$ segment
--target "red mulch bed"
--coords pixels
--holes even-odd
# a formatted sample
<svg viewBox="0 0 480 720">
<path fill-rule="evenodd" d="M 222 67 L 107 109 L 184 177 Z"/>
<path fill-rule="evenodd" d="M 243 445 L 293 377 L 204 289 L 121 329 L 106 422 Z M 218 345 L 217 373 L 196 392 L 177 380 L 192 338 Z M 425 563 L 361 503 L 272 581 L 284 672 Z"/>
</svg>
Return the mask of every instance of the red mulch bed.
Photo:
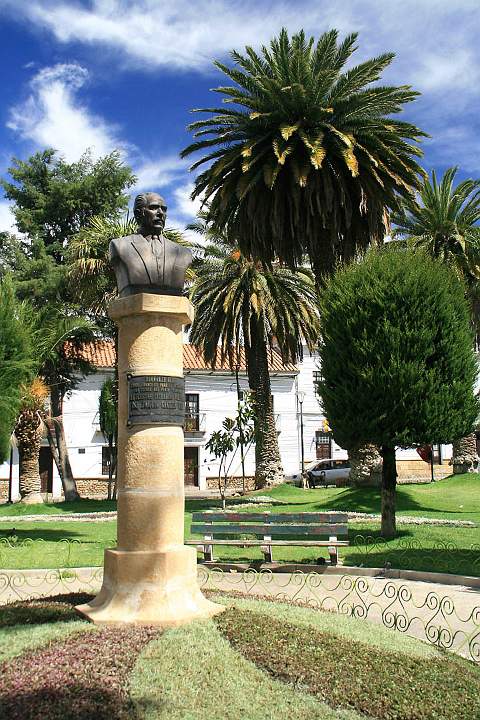
<svg viewBox="0 0 480 720">
<path fill-rule="evenodd" d="M 39 649 L 28 651 L 20 656 L 0 665 L 0 719 L 5 720 L 111 720 L 132 720 L 135 716 L 128 699 L 128 677 L 141 650 L 158 633 L 158 629 L 147 627 L 114 627 L 91 631 L 79 632 L 61 641 L 53 641 Z"/>
</svg>

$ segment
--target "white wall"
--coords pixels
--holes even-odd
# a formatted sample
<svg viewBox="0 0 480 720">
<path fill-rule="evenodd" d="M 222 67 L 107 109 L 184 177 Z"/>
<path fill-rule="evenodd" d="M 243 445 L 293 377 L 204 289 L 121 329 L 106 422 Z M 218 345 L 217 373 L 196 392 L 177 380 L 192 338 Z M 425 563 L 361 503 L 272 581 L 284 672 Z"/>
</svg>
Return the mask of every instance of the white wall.
<svg viewBox="0 0 480 720">
<path fill-rule="evenodd" d="M 284 470 L 287 477 L 298 474 L 301 463 L 300 436 L 300 410 L 297 394 L 300 390 L 305 393 L 303 406 L 304 448 L 305 464 L 316 458 L 315 432 L 322 429 L 323 413 L 314 391 L 313 373 L 318 369 L 318 360 L 305 349 L 303 361 L 299 365 L 299 375 L 272 375 L 271 382 L 275 414 L 278 415 L 279 443 Z M 71 464 L 74 476 L 80 478 L 93 478 L 101 476 L 101 461 L 104 439 L 98 427 L 98 407 L 101 388 L 105 380 L 113 375 L 113 370 L 103 370 L 82 379 L 77 388 L 66 397 L 64 405 L 64 423 Z M 185 445 L 199 447 L 199 488 L 206 487 L 206 478 L 218 474 L 217 462 L 205 448 L 205 444 L 213 431 L 220 429 L 224 417 L 235 417 L 237 405 L 237 394 L 235 376 L 226 373 L 214 372 L 186 371 L 186 393 L 199 393 L 199 413 L 205 413 L 205 433 L 202 437 L 186 438 Z M 397 458 L 401 460 L 419 459 L 415 449 L 397 450 Z M 245 469 L 247 475 L 254 475 L 254 449 L 251 448 L 246 458 Z M 61 492 L 61 483 L 54 463 L 53 484 L 53 496 L 59 496 Z M 18 494 L 18 458 L 15 452 L 13 471 L 13 480 L 14 493 Z M 242 475 L 239 451 L 231 467 L 231 474 Z M 332 453 L 334 457 L 343 458 L 347 456 L 347 452 L 333 442 Z M 9 463 L 4 463 L 0 468 L 0 478 L 8 478 Z M 240 375 L 240 386 L 242 390 L 249 390 L 246 375 Z M 451 458 L 451 445 L 442 447 L 442 456 L 446 459 Z"/>
</svg>

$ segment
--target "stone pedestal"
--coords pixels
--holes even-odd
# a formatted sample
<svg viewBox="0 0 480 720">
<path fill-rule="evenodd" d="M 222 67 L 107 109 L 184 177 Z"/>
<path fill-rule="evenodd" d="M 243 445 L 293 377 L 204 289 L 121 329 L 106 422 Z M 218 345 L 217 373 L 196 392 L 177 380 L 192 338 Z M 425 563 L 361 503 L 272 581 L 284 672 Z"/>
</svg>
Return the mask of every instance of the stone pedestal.
<svg viewBox="0 0 480 720">
<path fill-rule="evenodd" d="M 196 549 L 184 546 L 184 440 L 182 427 L 157 421 L 128 425 L 128 377 L 155 376 L 183 377 L 183 354 L 182 325 L 193 321 L 193 308 L 187 298 L 143 293 L 113 300 L 108 312 L 119 328 L 118 355 L 119 392 L 118 423 L 118 467 L 117 471 L 118 511 L 117 548 L 105 551 L 103 586 L 99 594 L 91 603 L 77 607 L 78 612 L 98 624 L 150 624 L 167 627 L 183 624 L 197 618 L 208 617 L 221 612 L 224 608 L 209 601 L 201 594 L 197 582 Z"/>
</svg>

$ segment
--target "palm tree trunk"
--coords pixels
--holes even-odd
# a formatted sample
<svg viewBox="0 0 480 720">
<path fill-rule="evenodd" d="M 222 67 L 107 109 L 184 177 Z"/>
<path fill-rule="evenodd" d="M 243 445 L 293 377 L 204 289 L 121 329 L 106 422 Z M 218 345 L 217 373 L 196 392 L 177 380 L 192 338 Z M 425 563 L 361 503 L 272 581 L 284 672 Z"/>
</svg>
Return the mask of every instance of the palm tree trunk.
<svg viewBox="0 0 480 720">
<path fill-rule="evenodd" d="M 478 459 L 476 445 L 476 433 L 474 432 L 466 436 L 457 440 L 453 444 L 452 459 L 451 463 L 453 466 L 453 473 L 456 474 L 471 473 L 476 471 L 478 467 Z"/>
<path fill-rule="evenodd" d="M 250 334 L 252 346 L 246 347 L 249 385 L 250 389 L 254 394 L 255 412 L 255 459 L 256 463 L 255 482 L 256 489 L 279 484 L 285 481 L 279 448 L 273 405 L 268 365 L 267 345 L 257 328 L 252 324 Z"/>
<path fill-rule="evenodd" d="M 55 460 L 62 484 L 64 495 L 66 501 L 74 501 L 80 498 L 70 463 L 63 422 L 63 395 L 58 385 L 52 385 L 51 390 L 51 409 L 53 420 L 55 442 L 57 451 L 54 455 Z M 48 428 L 50 437 L 53 439 L 50 425 Z"/>
<path fill-rule="evenodd" d="M 19 488 L 22 501 L 27 504 L 42 503 L 43 499 L 41 492 L 41 484 L 39 468 L 39 458 L 41 442 L 43 434 L 43 425 L 39 413 L 32 410 L 28 410 L 21 413 L 15 429 L 15 434 L 17 439 L 19 458 Z"/>
</svg>

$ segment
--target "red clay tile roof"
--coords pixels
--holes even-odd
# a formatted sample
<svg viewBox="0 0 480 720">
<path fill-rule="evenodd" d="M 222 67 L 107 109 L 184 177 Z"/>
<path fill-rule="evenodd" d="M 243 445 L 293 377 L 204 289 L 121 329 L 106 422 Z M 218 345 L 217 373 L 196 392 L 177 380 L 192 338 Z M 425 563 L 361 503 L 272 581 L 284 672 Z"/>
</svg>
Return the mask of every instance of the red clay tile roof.
<svg viewBox="0 0 480 720">
<path fill-rule="evenodd" d="M 99 368 L 112 368 L 115 364 L 115 349 L 113 341 L 100 340 L 93 342 L 84 343 L 80 348 L 68 347 L 67 352 L 71 357 L 85 360 Z M 198 370 L 208 372 L 231 372 L 227 361 L 221 362 L 219 356 L 214 370 L 206 364 L 203 357 L 193 345 L 185 344 L 183 348 L 183 364 L 186 371 Z M 269 362 L 269 369 L 271 373 L 294 374 L 299 373 L 296 365 L 283 363 L 279 352 L 273 349 L 268 358 Z M 246 368 L 244 351 L 242 350 L 240 358 L 240 371 L 245 372 Z"/>
</svg>

